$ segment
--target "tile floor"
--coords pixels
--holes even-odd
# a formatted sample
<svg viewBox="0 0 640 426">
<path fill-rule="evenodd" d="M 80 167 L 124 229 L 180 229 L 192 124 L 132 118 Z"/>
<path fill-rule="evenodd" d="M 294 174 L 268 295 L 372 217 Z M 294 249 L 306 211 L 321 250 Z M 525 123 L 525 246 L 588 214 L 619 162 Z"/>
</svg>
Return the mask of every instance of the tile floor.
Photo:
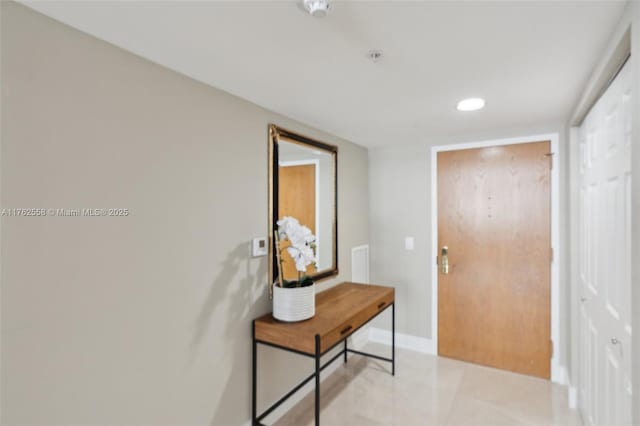
<svg viewBox="0 0 640 426">
<path fill-rule="evenodd" d="M 365 426 L 388 425 L 398 426 L 429 425 L 472 425 L 476 426 L 525 425 L 582 425 L 578 413 L 568 408 L 566 388 L 544 380 L 406 350 L 396 349 L 396 377 L 390 375 L 390 364 L 352 354 L 347 363 L 321 383 L 321 425 L 326 426 Z M 293 426 L 314 425 L 313 394 L 309 394 L 277 422 L 275 426 Z M 390 348 L 378 345 L 370 345 L 365 350 L 387 356 Z"/>
</svg>

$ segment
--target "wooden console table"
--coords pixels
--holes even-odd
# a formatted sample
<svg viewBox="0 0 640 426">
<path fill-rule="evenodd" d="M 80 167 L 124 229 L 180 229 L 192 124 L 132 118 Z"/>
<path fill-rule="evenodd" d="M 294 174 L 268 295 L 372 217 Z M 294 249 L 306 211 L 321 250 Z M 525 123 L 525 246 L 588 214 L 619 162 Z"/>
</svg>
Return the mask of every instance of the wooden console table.
<svg viewBox="0 0 640 426">
<path fill-rule="evenodd" d="M 341 356 L 346 364 L 348 352 L 391 362 L 393 376 L 395 372 L 395 321 L 394 288 L 382 286 L 350 283 L 343 283 L 316 295 L 316 312 L 314 317 L 306 321 L 291 323 L 278 321 L 268 314 L 254 320 L 252 326 L 252 425 L 262 425 L 261 421 L 308 382 L 315 378 L 315 425 L 319 426 L 320 404 L 320 372 L 330 364 Z M 315 372 L 309 376 L 261 414 L 257 414 L 257 347 L 259 343 L 314 358 L 315 362 Z M 391 359 L 347 348 L 348 337 L 383 311 L 389 307 L 392 309 L 392 338 Z M 321 356 L 343 342 L 344 348 L 322 366 L 320 362 Z"/>
</svg>

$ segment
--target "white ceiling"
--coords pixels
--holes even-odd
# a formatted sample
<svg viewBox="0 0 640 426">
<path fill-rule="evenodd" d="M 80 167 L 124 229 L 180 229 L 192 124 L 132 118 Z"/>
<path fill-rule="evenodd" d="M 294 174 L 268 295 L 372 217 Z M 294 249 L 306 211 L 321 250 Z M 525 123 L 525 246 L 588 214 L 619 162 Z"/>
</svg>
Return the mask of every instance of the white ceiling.
<svg viewBox="0 0 640 426">
<path fill-rule="evenodd" d="M 23 2 L 31 8 L 169 68 L 283 114 L 365 146 L 458 139 L 494 131 L 560 123 L 568 117 L 590 72 L 624 10 L 623 1 L 431 1 L 332 1 L 333 12 L 322 20 L 306 15 L 296 1 L 235 1 L 56 2 Z M 473 96 L 486 98 L 488 106 L 480 112 L 460 113 L 454 108 L 460 99 Z M 376 64 L 367 59 L 366 52 L 374 48 L 383 49 L 384 57 Z"/>
</svg>

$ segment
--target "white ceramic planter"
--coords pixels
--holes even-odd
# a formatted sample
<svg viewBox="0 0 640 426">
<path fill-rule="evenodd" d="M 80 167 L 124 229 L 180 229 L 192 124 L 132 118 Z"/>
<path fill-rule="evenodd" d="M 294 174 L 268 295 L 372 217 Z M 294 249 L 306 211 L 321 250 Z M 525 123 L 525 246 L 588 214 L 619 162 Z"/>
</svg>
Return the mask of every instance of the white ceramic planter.
<svg viewBox="0 0 640 426">
<path fill-rule="evenodd" d="M 280 321 L 293 322 L 309 319 L 315 315 L 315 284 L 305 287 L 287 288 L 274 286 L 273 291 L 273 316 Z"/>
</svg>

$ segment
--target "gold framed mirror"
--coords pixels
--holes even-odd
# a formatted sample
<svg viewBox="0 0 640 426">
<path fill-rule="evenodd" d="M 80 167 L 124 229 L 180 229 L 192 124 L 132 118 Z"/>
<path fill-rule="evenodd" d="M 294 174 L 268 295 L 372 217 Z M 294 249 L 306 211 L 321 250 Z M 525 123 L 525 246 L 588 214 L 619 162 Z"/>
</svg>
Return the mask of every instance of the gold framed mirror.
<svg viewBox="0 0 640 426">
<path fill-rule="evenodd" d="M 337 220 L 337 147 L 318 141 L 271 124 L 269 129 L 269 289 L 278 277 L 278 270 L 274 232 L 278 229 L 277 222 L 285 216 L 294 217 L 303 225 L 309 228 L 316 238 L 314 246 L 316 263 L 308 266 L 306 274 L 316 281 L 338 275 Z M 299 278 L 295 267 L 295 263 L 283 245 L 280 250 L 283 267 L 283 278 L 287 280 Z"/>
</svg>

